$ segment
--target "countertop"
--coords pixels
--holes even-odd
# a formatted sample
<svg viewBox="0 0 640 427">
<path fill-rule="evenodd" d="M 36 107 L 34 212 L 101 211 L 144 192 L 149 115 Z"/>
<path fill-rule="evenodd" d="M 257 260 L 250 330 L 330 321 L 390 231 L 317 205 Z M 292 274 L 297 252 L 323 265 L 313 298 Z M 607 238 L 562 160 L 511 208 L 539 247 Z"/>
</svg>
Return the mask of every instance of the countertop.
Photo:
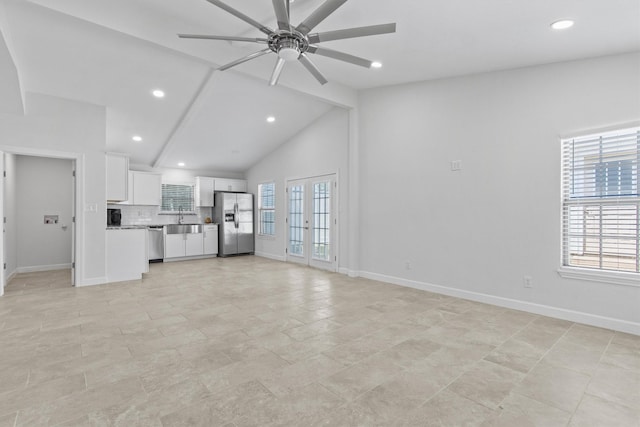
<svg viewBox="0 0 640 427">
<path fill-rule="evenodd" d="M 144 225 L 131 225 L 111 226 L 107 226 L 106 230 L 117 230 L 138 229 L 146 229 L 150 227 L 162 227 L 165 225 L 172 225 L 170 224 L 146 224 Z M 207 225 L 219 225 L 216 223 L 203 223 L 202 225 L 206 226 Z"/>
</svg>

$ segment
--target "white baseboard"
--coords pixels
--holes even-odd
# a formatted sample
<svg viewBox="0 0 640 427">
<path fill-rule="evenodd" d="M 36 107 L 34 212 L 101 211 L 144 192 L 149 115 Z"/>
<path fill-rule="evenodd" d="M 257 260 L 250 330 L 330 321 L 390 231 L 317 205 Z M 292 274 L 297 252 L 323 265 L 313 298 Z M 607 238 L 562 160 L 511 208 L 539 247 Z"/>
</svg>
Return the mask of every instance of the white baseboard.
<svg viewBox="0 0 640 427">
<path fill-rule="evenodd" d="M 254 255 L 257 256 L 265 258 L 283 262 L 286 260 L 284 256 L 281 256 L 268 253 L 264 252 L 255 252 Z"/>
<path fill-rule="evenodd" d="M 92 278 L 88 279 L 80 280 L 77 281 L 75 286 L 78 287 L 89 286 L 100 285 L 108 283 L 108 281 L 107 277 L 95 277 L 97 278 Z"/>
<path fill-rule="evenodd" d="M 16 268 L 15 272 L 20 273 L 24 273 L 37 272 L 57 270 L 71 269 L 71 263 L 65 263 L 67 264 L 44 265 L 37 266 L 19 267 Z"/>
<path fill-rule="evenodd" d="M 17 272 L 14 268 L 14 270 L 6 276 L 5 280 L 5 284 L 7 284 L 16 276 Z"/>
<path fill-rule="evenodd" d="M 416 281 L 369 272 L 360 272 L 360 276 L 369 279 L 412 288 L 459 298 L 537 314 L 589 325 L 619 331 L 636 335 L 640 335 L 640 323 L 631 322 L 623 320 L 539 304 L 474 292 Z"/>
</svg>

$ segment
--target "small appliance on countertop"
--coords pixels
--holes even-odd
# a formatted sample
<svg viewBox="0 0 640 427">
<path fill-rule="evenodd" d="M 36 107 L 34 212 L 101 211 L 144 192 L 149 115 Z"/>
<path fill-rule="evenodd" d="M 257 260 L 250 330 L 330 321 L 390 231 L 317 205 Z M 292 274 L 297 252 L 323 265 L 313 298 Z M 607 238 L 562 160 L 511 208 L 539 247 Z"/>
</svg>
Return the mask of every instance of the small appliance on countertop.
<svg viewBox="0 0 640 427">
<path fill-rule="evenodd" d="M 107 211 L 107 226 L 114 226 L 118 227 L 121 226 L 121 209 L 108 208 Z"/>
</svg>

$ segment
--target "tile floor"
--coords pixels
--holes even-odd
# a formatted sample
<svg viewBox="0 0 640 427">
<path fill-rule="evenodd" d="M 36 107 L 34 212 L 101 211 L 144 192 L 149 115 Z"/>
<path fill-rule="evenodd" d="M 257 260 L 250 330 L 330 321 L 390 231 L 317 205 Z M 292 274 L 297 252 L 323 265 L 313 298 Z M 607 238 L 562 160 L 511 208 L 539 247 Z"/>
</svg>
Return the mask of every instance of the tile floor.
<svg viewBox="0 0 640 427">
<path fill-rule="evenodd" d="M 151 271 L 142 281 L 81 288 L 69 288 L 67 271 L 23 274 L 13 278 L 0 302 L 0 426 L 382 426 L 640 426 L 640 337 L 362 279 L 357 279 L 250 256 L 151 265 Z"/>
</svg>

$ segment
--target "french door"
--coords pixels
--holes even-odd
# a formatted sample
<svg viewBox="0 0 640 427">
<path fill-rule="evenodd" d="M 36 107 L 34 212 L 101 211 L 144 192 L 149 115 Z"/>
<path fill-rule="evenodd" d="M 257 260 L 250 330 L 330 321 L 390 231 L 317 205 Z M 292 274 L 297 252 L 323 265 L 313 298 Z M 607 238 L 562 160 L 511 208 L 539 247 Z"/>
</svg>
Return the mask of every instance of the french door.
<svg viewBox="0 0 640 427">
<path fill-rule="evenodd" d="M 325 176 L 287 181 L 287 192 L 288 205 L 287 214 L 287 260 L 331 271 L 337 271 L 336 219 L 335 198 L 336 182 L 335 175 L 327 175 Z"/>
</svg>

